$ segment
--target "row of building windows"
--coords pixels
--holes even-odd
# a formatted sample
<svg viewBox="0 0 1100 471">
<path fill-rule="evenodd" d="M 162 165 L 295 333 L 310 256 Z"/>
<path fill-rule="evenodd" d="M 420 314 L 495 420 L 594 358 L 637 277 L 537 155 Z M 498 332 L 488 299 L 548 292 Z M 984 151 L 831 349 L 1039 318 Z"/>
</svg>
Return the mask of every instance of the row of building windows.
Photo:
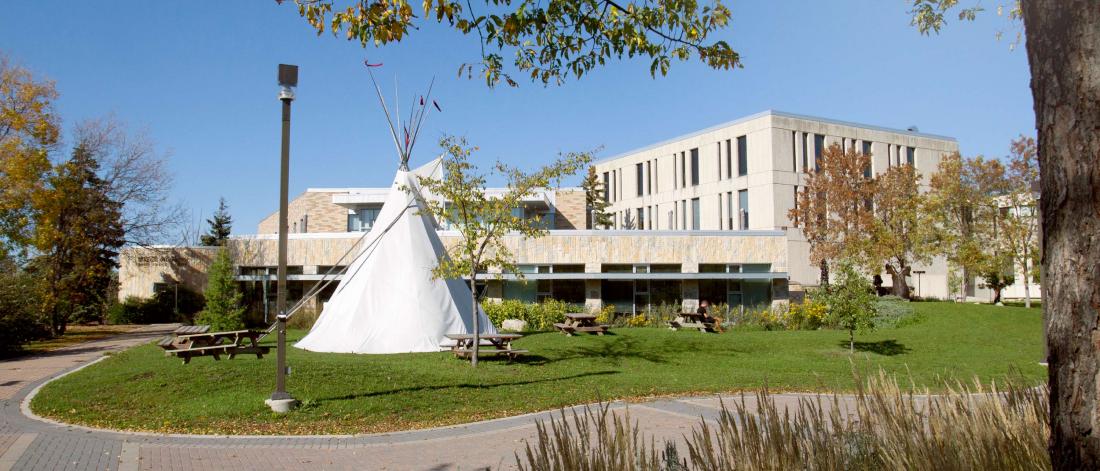
<svg viewBox="0 0 1100 471">
<path fill-rule="evenodd" d="M 698 186 L 700 182 L 701 168 L 699 147 L 672 154 L 673 164 L 673 189 Z M 717 143 L 718 159 L 718 175 L 725 175 L 725 178 L 733 178 L 733 169 L 732 144 L 736 141 L 737 157 L 736 176 L 745 176 L 748 172 L 748 137 L 743 135 L 733 139 L 727 139 L 724 143 L 725 172 L 722 171 L 723 151 L 722 142 Z M 659 180 L 658 176 L 659 160 L 655 158 L 643 162 L 635 163 L 635 174 L 636 196 L 650 195 L 659 191 Z M 622 168 L 603 172 L 602 177 L 604 192 L 604 201 L 615 202 L 622 199 Z"/>
<path fill-rule="evenodd" d="M 634 314 L 647 312 L 661 305 L 679 306 L 684 300 L 683 283 L 679 280 L 601 280 L 601 299 L 605 305 L 613 306 L 616 313 Z M 771 283 L 767 281 L 751 281 L 716 279 L 698 281 L 698 298 L 715 304 L 724 303 L 731 309 L 761 307 L 769 305 L 773 296 Z M 586 301 L 585 280 L 559 280 L 541 279 L 530 281 L 516 280 L 503 282 L 502 299 L 529 302 L 540 302 L 550 299 L 581 305 Z"/>
<path fill-rule="evenodd" d="M 682 273 L 682 264 L 601 264 L 600 273 L 633 273 L 640 274 L 663 273 Z M 715 264 L 699 264 L 699 273 L 766 273 L 771 271 L 771 263 L 725 263 Z M 516 266 L 516 273 L 525 274 L 556 274 L 585 273 L 585 264 L 521 264 Z M 277 270 L 276 266 L 238 266 L 239 275 L 275 275 Z M 321 275 L 328 274 L 343 274 L 346 270 L 346 266 L 342 265 L 335 266 L 317 266 L 316 273 Z M 300 275 L 304 274 L 303 265 L 287 266 L 288 275 Z"/>
<path fill-rule="evenodd" d="M 894 144 L 887 144 L 887 167 L 901 165 L 903 162 L 911 166 L 916 166 L 915 156 L 916 148 L 911 146 L 905 146 Z M 808 149 L 811 133 L 792 131 L 791 156 L 792 168 L 798 169 L 798 142 L 801 141 L 801 153 L 802 169 L 809 171 L 808 159 L 809 155 Z M 842 148 L 853 150 L 859 149 L 864 155 L 873 156 L 872 148 L 873 141 L 839 137 Z M 826 136 L 814 133 L 812 137 L 814 144 L 814 170 L 820 170 L 822 155 L 825 148 Z M 865 177 L 871 178 L 873 168 L 867 167 L 864 171 Z"/>
</svg>

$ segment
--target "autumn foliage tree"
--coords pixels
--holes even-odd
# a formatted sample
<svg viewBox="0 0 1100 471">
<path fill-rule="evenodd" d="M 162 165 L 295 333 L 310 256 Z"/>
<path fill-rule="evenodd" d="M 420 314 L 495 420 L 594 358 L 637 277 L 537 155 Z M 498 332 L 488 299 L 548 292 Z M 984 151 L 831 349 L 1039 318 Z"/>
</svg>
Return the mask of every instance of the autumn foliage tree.
<svg viewBox="0 0 1100 471">
<path fill-rule="evenodd" d="M 1038 251 L 1039 221 L 1038 214 L 1038 200 L 1039 172 L 1036 143 L 1033 138 L 1022 136 L 1012 141 L 1008 167 L 1005 173 L 1005 190 L 1000 206 L 1008 211 L 1001 211 L 1001 231 L 1004 251 L 1008 254 L 1014 273 L 1018 267 L 1022 275 L 1017 279 L 1023 283 L 1025 306 L 1031 307 L 1030 288 L 1035 256 Z"/>
<path fill-rule="evenodd" d="M 873 204 L 874 218 L 871 231 L 868 235 L 870 242 L 867 246 L 867 259 L 869 268 L 873 271 L 883 269 L 891 276 L 893 295 L 908 299 L 911 295 L 906 279 L 911 275 L 913 263 L 930 263 L 934 247 L 931 219 L 924 203 L 925 197 L 920 191 L 920 177 L 913 165 L 900 165 L 891 167 L 875 177 Z"/>
<path fill-rule="evenodd" d="M 939 163 L 937 169 L 930 177 L 930 189 L 926 198 L 927 212 L 932 218 L 933 235 L 939 253 L 945 257 L 949 264 L 961 272 L 963 295 L 972 291 L 971 287 L 976 276 L 986 276 L 994 266 L 1000 269 L 997 253 L 997 222 L 999 218 L 999 204 L 996 197 L 1004 192 L 1005 168 L 1000 161 L 982 157 L 964 158 L 958 152 L 944 156 Z"/>
<path fill-rule="evenodd" d="M 60 136 L 59 121 L 52 104 L 58 95 L 52 82 L 35 78 L 29 70 L 10 62 L 7 57 L 0 55 L 0 247 L 5 255 L 23 256 L 32 243 L 34 227 L 34 210 L 32 203 L 34 196 L 44 189 L 46 174 L 52 169 L 48 154 L 56 148 Z"/>
<path fill-rule="evenodd" d="M 821 266 L 821 284 L 825 287 L 829 283 L 828 264 L 830 260 L 844 258 L 865 261 L 874 217 L 870 204 L 874 194 L 874 181 L 864 175 L 870 164 L 870 157 L 852 149 L 845 150 L 835 143 L 824 150 L 816 171 L 807 170 L 806 186 L 797 194 L 795 207 L 788 212 L 788 217 L 800 230 L 809 243 L 811 260 Z"/>
<path fill-rule="evenodd" d="M 534 83 L 559 84 L 570 77 L 578 78 L 611 59 L 642 57 L 650 60 L 650 75 L 666 74 L 673 60 L 686 60 L 695 57 L 712 68 L 725 69 L 740 67 L 740 56 L 723 40 L 712 41 L 709 36 L 729 24 L 730 12 L 720 1 L 703 5 L 693 0 L 622 2 L 611 0 L 552 0 L 544 2 L 425 0 L 420 9 L 405 0 L 294 0 L 299 13 L 320 34 L 327 30 L 364 45 L 383 45 L 401 41 L 414 32 L 434 23 L 466 35 L 475 35 L 481 52 L 479 61 L 462 64 L 458 75 L 479 76 L 491 87 L 503 82 L 512 86 L 518 85 L 513 73 L 526 74 Z M 515 72 L 510 71 L 505 63 L 509 55 Z"/>
</svg>

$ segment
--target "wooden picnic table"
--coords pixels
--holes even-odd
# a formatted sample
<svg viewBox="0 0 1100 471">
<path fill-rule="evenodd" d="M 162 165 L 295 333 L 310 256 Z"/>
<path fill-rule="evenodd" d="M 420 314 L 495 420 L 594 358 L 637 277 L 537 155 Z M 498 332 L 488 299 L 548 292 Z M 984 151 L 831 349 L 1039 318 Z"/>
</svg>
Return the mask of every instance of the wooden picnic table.
<svg viewBox="0 0 1100 471">
<path fill-rule="evenodd" d="M 255 354 L 258 359 L 262 359 L 263 355 L 269 352 L 271 347 L 258 345 L 258 339 L 264 335 L 264 331 L 250 330 L 238 330 L 236 331 L 210 332 L 176 335 L 173 341 L 167 346 L 161 345 L 166 351 L 166 355 L 180 357 L 186 365 L 192 357 L 203 356 L 212 356 L 216 360 L 220 360 L 220 355 L 227 355 L 231 360 L 239 354 Z"/>
<path fill-rule="evenodd" d="M 554 325 L 559 331 L 568 336 L 572 336 L 577 332 L 588 332 L 595 333 L 602 336 L 610 326 L 608 324 L 596 324 L 596 315 L 580 313 L 565 313 L 566 321 L 563 323 L 555 323 Z"/>
<path fill-rule="evenodd" d="M 520 355 L 528 353 L 528 350 L 516 349 L 512 347 L 512 341 L 524 337 L 520 334 L 482 334 L 478 335 L 481 345 L 489 348 L 479 348 L 477 353 L 493 355 L 495 354 L 506 355 L 510 362 Z M 451 348 L 456 357 L 463 358 L 468 358 L 472 356 L 474 340 L 474 334 L 447 334 L 446 337 L 456 342 Z"/>
<path fill-rule="evenodd" d="M 678 330 L 682 328 L 697 329 L 701 332 L 717 332 L 716 328 L 716 324 L 712 318 L 707 315 L 696 312 L 684 312 L 679 314 L 675 320 L 669 322 L 669 328 L 673 330 Z"/>
</svg>

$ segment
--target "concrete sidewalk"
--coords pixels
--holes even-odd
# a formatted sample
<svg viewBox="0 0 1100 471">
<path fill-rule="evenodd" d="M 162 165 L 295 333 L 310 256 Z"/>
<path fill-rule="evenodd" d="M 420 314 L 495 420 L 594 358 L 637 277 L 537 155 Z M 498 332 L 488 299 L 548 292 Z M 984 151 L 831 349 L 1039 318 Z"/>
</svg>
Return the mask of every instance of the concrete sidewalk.
<svg viewBox="0 0 1100 471">
<path fill-rule="evenodd" d="M 86 364 L 107 353 L 145 343 L 171 331 L 175 326 L 162 325 L 143 328 L 129 333 L 60 350 L 41 356 L 0 363 L 0 471 L 11 469 L 142 470 L 174 470 L 245 469 L 284 470 L 374 469 L 383 470 L 427 469 L 438 470 L 515 469 L 517 452 L 522 456 L 526 441 L 536 439 L 536 422 L 560 414 L 556 412 L 545 412 L 470 424 L 432 429 L 361 436 L 261 436 L 239 437 L 141 434 L 105 431 L 48 422 L 26 416 L 20 406 L 34 388 L 56 376 Z M 611 408 L 616 415 L 626 413 L 639 423 L 643 433 L 660 444 L 666 439 L 680 441 L 701 419 L 714 420 L 720 411 L 719 397 L 656 400 L 637 404 L 612 403 Z M 779 405 L 795 403 L 802 395 L 772 395 Z"/>
</svg>

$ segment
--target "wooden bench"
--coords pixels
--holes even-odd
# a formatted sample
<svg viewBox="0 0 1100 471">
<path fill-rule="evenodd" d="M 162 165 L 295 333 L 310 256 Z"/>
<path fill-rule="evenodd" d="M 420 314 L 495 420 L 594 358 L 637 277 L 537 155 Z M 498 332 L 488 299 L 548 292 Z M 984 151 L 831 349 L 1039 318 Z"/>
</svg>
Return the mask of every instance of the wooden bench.
<svg viewBox="0 0 1100 471">
<path fill-rule="evenodd" d="M 528 350 L 512 348 L 511 342 L 524 336 L 520 334 L 482 334 L 477 337 L 483 346 L 478 348 L 478 355 L 507 355 L 508 361 L 512 361 L 517 357 L 528 352 Z M 449 334 L 445 336 L 456 342 L 450 349 L 456 357 L 465 359 L 472 358 L 474 334 Z"/>
<path fill-rule="evenodd" d="M 714 322 L 705 321 L 705 315 L 694 313 L 682 313 L 674 320 L 668 322 L 670 330 L 691 329 L 696 329 L 702 332 L 717 332 L 716 323 Z"/>
<path fill-rule="evenodd" d="M 182 343 L 179 339 L 180 336 L 186 335 L 207 333 L 210 329 L 210 325 L 198 325 L 186 326 L 186 325 L 177 328 L 169 335 L 161 339 L 157 344 L 160 347 L 165 350 L 174 350 L 181 347 Z"/>
<path fill-rule="evenodd" d="M 510 362 L 519 356 L 530 352 L 525 349 L 510 349 L 488 348 L 478 348 L 478 355 L 507 355 Z M 457 349 L 452 349 L 456 356 L 463 359 L 468 358 L 473 354 L 473 348 L 459 348 Z"/>
<path fill-rule="evenodd" d="M 165 356 L 175 356 L 181 358 L 184 364 L 188 364 L 192 357 L 213 356 L 216 360 L 220 360 L 220 355 L 227 355 L 231 360 L 240 354 L 255 354 L 259 360 L 270 351 L 271 347 L 258 345 L 258 340 L 265 332 L 252 330 L 238 330 L 236 331 L 195 333 L 191 334 L 177 335 L 169 347 L 165 347 Z"/>
<path fill-rule="evenodd" d="M 269 353 L 271 347 L 265 346 L 241 346 L 229 344 L 204 347 L 199 347 L 186 349 L 168 350 L 165 354 L 177 356 L 182 359 L 184 364 L 188 364 L 192 357 L 211 356 L 216 360 L 220 360 L 220 355 L 226 355 L 230 360 L 241 354 L 255 354 L 258 359 L 262 359 L 264 354 Z"/>
<path fill-rule="evenodd" d="M 571 336 L 578 332 L 586 332 L 595 333 L 602 336 L 608 330 L 610 326 L 606 324 L 595 324 L 596 316 L 591 314 L 571 313 L 565 314 L 566 322 L 562 323 L 555 323 L 554 326 L 562 333 L 568 336 Z"/>
</svg>

